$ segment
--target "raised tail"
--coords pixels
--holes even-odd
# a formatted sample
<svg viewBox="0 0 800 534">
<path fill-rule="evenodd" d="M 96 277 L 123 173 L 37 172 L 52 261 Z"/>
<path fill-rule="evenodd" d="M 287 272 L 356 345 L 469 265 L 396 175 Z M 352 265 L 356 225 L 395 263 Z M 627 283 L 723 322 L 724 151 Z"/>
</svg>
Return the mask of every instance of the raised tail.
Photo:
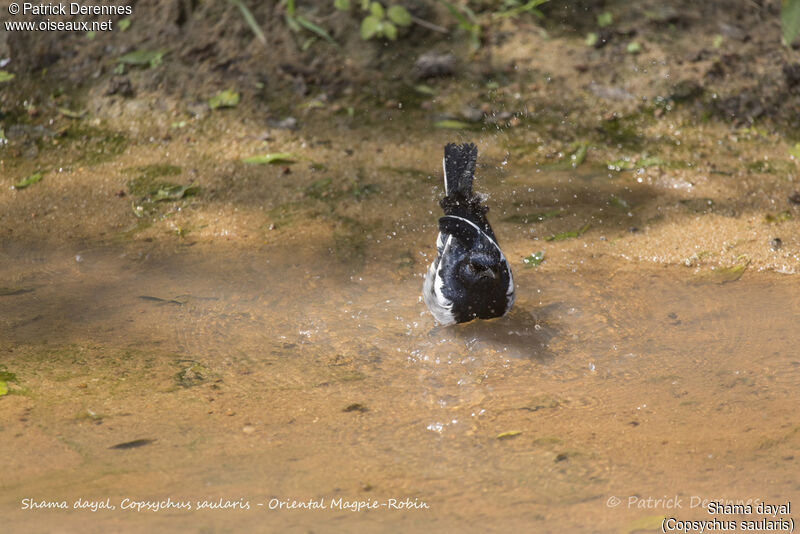
<svg viewBox="0 0 800 534">
<path fill-rule="evenodd" d="M 456 196 L 460 195 L 466 198 L 472 197 L 472 187 L 477 158 L 477 147 L 471 143 L 461 145 L 450 143 L 445 146 L 443 163 L 445 183 L 445 194 L 448 196 Z"/>
</svg>

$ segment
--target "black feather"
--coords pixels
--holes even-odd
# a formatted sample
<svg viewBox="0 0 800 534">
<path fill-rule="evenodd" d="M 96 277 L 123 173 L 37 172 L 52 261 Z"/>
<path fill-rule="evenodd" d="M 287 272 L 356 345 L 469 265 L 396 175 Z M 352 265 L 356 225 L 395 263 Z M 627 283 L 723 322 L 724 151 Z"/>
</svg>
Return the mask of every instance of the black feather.
<svg viewBox="0 0 800 534">
<path fill-rule="evenodd" d="M 466 218 L 474 223 L 492 239 L 497 241 L 486 216 L 489 208 L 482 204 L 481 198 L 473 193 L 472 189 L 477 158 L 477 147 L 472 143 L 460 145 L 450 143 L 445 146 L 444 166 L 447 195 L 439 202 L 446 216 L 454 216 Z"/>
<path fill-rule="evenodd" d="M 477 159 L 477 147 L 472 143 L 460 145 L 450 143 L 445 146 L 444 151 L 444 165 L 446 184 L 446 189 L 449 196 L 462 196 L 469 199 L 472 195 L 472 187 Z"/>
<path fill-rule="evenodd" d="M 462 145 L 446 144 L 444 161 L 446 196 L 439 202 L 445 213 L 439 220 L 438 254 L 428 271 L 423 286 L 424 301 L 438 321 L 444 324 L 468 322 L 476 318 L 487 319 L 501 316 L 508 312 L 514 302 L 514 286 L 511 271 L 507 261 L 497 244 L 495 236 L 486 217 L 488 209 L 472 190 L 477 157 L 477 147 L 472 143 Z"/>
<path fill-rule="evenodd" d="M 456 217 L 446 216 L 439 219 L 439 231 L 447 235 L 451 235 L 456 238 L 468 248 L 472 248 L 480 238 L 480 234 L 477 228 Z"/>
</svg>

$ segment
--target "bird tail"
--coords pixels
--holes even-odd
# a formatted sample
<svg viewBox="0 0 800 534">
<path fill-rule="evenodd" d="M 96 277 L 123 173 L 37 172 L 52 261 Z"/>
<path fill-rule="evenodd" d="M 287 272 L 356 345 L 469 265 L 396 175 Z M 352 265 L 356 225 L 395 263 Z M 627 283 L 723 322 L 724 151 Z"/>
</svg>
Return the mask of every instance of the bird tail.
<svg viewBox="0 0 800 534">
<path fill-rule="evenodd" d="M 445 191 L 447 196 L 456 195 L 462 195 L 466 198 L 470 198 L 472 194 L 472 187 L 477 158 L 477 147 L 472 143 L 460 145 L 451 143 L 445 146 L 443 163 L 445 183 Z"/>
</svg>

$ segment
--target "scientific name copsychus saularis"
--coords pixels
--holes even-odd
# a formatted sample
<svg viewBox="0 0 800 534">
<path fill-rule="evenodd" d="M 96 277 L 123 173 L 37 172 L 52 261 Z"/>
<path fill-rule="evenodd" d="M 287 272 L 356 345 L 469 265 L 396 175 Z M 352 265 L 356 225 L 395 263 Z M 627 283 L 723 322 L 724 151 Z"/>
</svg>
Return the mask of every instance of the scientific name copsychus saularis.
<svg viewBox="0 0 800 534">
<path fill-rule="evenodd" d="M 211 511 L 222 511 L 245 512 L 253 510 L 276 511 L 344 511 L 360 512 L 371 510 L 426 510 L 431 508 L 428 503 L 417 498 L 349 499 L 341 497 L 329 498 L 320 497 L 303 500 L 273 497 L 266 500 L 251 500 L 243 497 L 226 499 L 222 498 L 198 499 L 173 498 L 149 499 L 127 498 L 115 499 L 108 497 L 102 499 L 53 500 L 30 498 L 21 499 L 19 509 L 27 511 L 48 510 L 77 510 L 87 512 L 113 512 L 117 511 L 146 513 L 171 512 L 181 511 L 186 512 L 206 510 Z"/>
<path fill-rule="evenodd" d="M 69 15 L 132 15 L 132 6 L 124 5 L 86 5 L 75 2 L 67 3 L 31 3 L 25 2 L 21 4 L 21 14 L 26 15 L 46 16 Z"/>
</svg>

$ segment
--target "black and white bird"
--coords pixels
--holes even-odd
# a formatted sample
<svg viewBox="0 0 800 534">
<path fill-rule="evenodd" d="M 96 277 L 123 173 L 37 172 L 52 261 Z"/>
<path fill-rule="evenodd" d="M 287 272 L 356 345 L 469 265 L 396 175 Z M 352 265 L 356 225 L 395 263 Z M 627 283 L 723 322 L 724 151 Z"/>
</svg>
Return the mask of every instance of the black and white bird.
<svg viewBox="0 0 800 534">
<path fill-rule="evenodd" d="M 477 318 L 486 319 L 504 316 L 511 308 L 514 301 L 514 285 L 511 270 L 486 217 L 488 209 L 472 189 L 477 157 L 477 147 L 473 143 L 461 145 L 451 144 L 445 145 L 443 162 L 445 189 L 445 197 L 439 202 L 445 215 L 439 219 L 439 232 L 437 240 L 437 256 L 429 268 L 423 286 L 423 299 L 437 321 L 445 325 L 467 322 Z"/>
</svg>

